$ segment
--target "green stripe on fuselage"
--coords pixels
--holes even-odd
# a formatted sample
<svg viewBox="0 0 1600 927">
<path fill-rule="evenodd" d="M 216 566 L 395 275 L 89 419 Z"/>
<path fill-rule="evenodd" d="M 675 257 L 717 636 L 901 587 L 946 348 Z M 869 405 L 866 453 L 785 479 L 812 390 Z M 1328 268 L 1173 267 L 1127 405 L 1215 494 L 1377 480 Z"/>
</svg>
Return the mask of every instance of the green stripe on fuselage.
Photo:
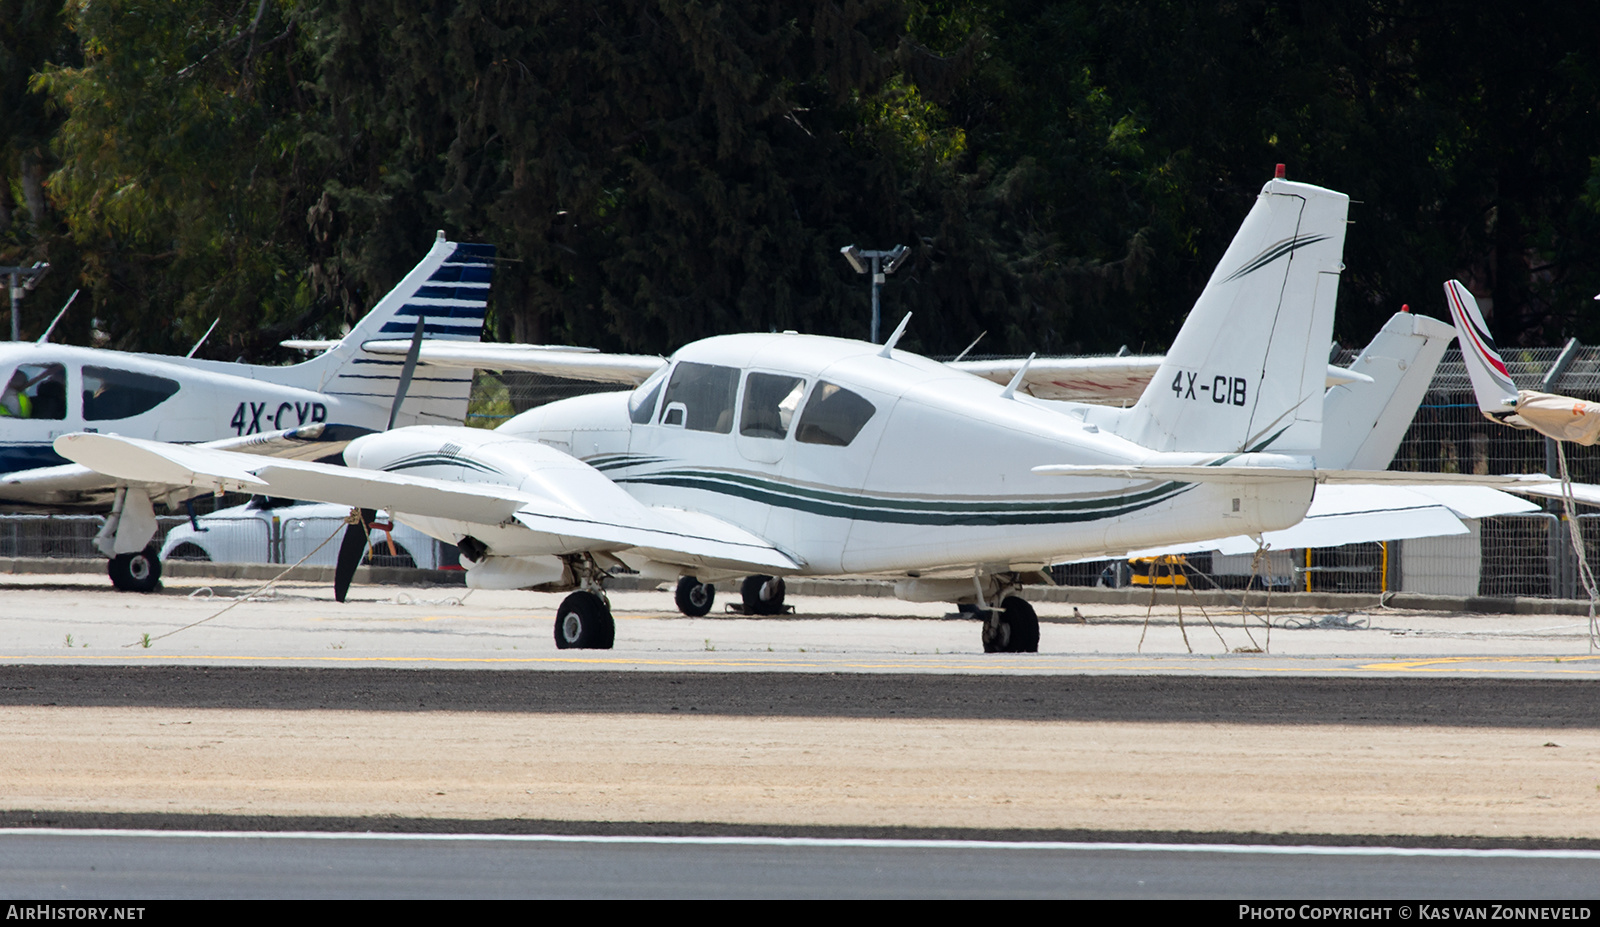
<svg viewBox="0 0 1600 927">
<path fill-rule="evenodd" d="M 818 515 L 883 523 L 937 526 L 983 526 L 1080 523 L 1121 516 L 1154 506 L 1192 488 L 1193 484 L 1167 482 L 1145 491 L 1090 500 L 1007 502 L 1000 500 L 985 501 L 884 499 L 794 486 L 746 474 L 697 472 L 678 470 L 616 479 L 617 483 L 636 483 L 706 491 Z"/>
</svg>

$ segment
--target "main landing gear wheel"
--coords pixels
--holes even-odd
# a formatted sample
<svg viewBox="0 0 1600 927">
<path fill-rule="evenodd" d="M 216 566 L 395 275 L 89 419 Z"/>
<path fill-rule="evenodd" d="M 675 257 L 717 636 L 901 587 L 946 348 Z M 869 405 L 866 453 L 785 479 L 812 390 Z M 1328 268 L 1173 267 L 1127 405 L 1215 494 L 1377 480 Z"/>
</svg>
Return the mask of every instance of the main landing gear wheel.
<svg viewBox="0 0 1600 927">
<path fill-rule="evenodd" d="M 591 592 L 579 591 L 565 597 L 558 610 L 554 630 L 555 642 L 558 649 L 611 649 L 614 643 L 615 625 L 610 609 L 600 597 Z"/>
<path fill-rule="evenodd" d="M 109 562 L 108 572 L 114 587 L 119 590 L 146 593 L 154 591 L 160 586 L 161 565 L 159 559 L 148 550 L 142 550 L 137 552 L 118 555 Z"/>
<path fill-rule="evenodd" d="M 1038 652 L 1039 628 L 1036 612 L 1029 603 L 1019 597 L 1011 596 L 1003 600 L 998 625 L 985 621 L 982 634 L 984 650 L 988 653 L 1003 652 L 1011 653 Z"/>
<path fill-rule="evenodd" d="M 786 587 L 783 578 L 761 575 L 745 577 L 741 587 L 742 602 L 745 614 L 752 615 L 775 616 L 783 613 Z"/>
<path fill-rule="evenodd" d="M 696 577 L 686 576 L 680 578 L 675 595 L 676 604 L 683 614 L 690 617 L 703 617 L 709 613 L 714 603 L 715 595 L 715 585 L 700 583 Z"/>
</svg>

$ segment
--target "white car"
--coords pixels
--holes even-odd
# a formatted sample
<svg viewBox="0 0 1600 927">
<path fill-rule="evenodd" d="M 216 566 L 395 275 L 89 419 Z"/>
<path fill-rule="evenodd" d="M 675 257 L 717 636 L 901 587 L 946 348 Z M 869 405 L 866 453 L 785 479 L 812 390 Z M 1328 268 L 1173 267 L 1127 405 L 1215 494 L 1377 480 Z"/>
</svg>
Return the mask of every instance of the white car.
<svg viewBox="0 0 1600 927">
<path fill-rule="evenodd" d="M 349 507 L 323 503 L 310 503 L 256 495 L 247 503 L 198 517 L 198 527 L 188 521 L 170 530 L 160 552 L 161 561 L 207 561 L 231 563 L 297 564 L 306 556 L 305 565 L 335 566 Z M 460 569 L 456 549 L 404 525 L 392 524 L 385 513 L 379 512 L 364 565 L 433 569 Z"/>
</svg>

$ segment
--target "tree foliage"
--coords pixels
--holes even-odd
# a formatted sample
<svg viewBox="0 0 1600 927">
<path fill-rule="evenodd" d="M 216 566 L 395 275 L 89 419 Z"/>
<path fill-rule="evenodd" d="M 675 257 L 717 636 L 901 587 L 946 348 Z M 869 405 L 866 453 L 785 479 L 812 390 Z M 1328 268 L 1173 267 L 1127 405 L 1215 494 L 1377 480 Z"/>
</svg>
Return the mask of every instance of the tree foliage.
<svg viewBox="0 0 1600 927">
<path fill-rule="evenodd" d="M 72 22 L 84 57 L 83 66 L 45 69 L 35 80 L 68 115 L 55 140 L 62 166 L 51 176 L 50 189 L 83 256 L 82 277 L 93 294 L 95 311 L 115 345 L 167 351 L 187 349 L 217 318 L 222 319 L 211 352 L 227 356 L 257 354 L 301 328 L 313 313 L 305 280 L 304 200 L 317 179 L 300 156 L 301 110 L 306 98 L 294 77 L 294 26 L 270 0 L 256 3 L 128 0 L 76 6 Z"/>
<path fill-rule="evenodd" d="M 1439 0 L 1370 0 L 1333 6 L 1253 0 L 1203 6 L 1168 1 L 842 0 L 721 4 L 682 0 L 462 0 L 110 0 L 96 3 L 2 0 L 14 12 L 0 57 L 8 119 L 0 145 L 0 221 L 48 210 L 50 229 L 12 223 L 3 257 L 41 251 L 93 289 L 95 313 L 118 346 L 182 351 L 218 316 L 212 356 L 270 357 L 280 337 L 332 333 L 364 312 L 427 248 L 435 230 L 501 247 L 492 307 L 499 337 L 659 353 L 715 332 L 773 328 L 865 337 L 869 286 L 836 253 L 842 245 L 913 247 L 913 259 L 884 286 L 885 319 L 918 313 L 906 344 L 931 353 L 954 352 L 985 330 L 984 351 L 1163 349 L 1277 161 L 1295 178 L 1349 192 L 1354 202 L 1338 319 L 1340 336 L 1361 343 L 1400 302 L 1436 310 L 1441 280 L 1459 275 L 1484 299 L 1496 334 L 1507 343 L 1545 343 L 1573 334 L 1600 340 L 1588 299 L 1600 290 L 1600 36 L 1585 3 L 1462 7 Z M 47 208 L 25 207 L 24 153 L 52 172 Z"/>
</svg>

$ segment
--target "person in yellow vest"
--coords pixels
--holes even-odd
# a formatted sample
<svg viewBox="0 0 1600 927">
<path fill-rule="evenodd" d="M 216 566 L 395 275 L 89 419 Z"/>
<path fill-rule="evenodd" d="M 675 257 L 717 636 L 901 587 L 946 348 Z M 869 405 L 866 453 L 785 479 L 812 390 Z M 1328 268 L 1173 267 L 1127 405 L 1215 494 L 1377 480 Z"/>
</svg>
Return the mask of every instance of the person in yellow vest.
<svg viewBox="0 0 1600 927">
<path fill-rule="evenodd" d="M 0 394 L 0 417 L 32 418 L 32 399 L 24 392 L 30 384 L 27 375 L 19 369 L 13 373 L 4 392 Z"/>
</svg>

